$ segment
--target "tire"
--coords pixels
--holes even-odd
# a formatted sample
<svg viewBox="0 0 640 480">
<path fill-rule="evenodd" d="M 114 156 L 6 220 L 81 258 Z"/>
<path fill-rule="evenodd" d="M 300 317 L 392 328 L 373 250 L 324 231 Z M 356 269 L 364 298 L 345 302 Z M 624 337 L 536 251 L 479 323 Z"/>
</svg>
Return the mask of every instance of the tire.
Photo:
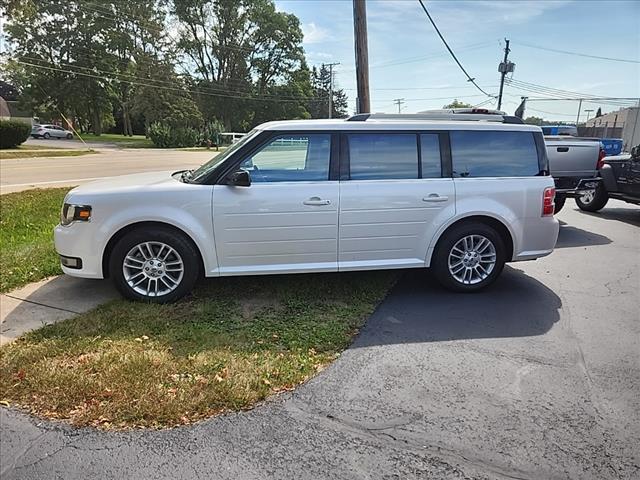
<svg viewBox="0 0 640 480">
<path fill-rule="evenodd" d="M 593 195 L 586 194 L 575 198 L 576 203 L 579 208 L 584 211 L 592 212 L 596 212 L 602 209 L 607 203 L 609 199 L 608 195 L 604 187 L 601 185 L 596 188 L 596 189 Z"/>
<path fill-rule="evenodd" d="M 153 303 L 171 303 L 190 293 L 201 275 L 201 265 L 197 249 L 186 235 L 169 228 L 156 227 L 134 229 L 120 239 L 113 249 L 109 261 L 109 271 L 116 287 L 124 297 L 132 300 Z"/>
<path fill-rule="evenodd" d="M 432 267 L 435 278 L 443 287 L 456 292 L 473 292 L 478 291 L 492 284 L 500 274 L 506 261 L 506 248 L 502 238 L 495 229 L 483 223 L 477 222 L 465 222 L 454 227 L 445 233 L 438 243 L 433 254 Z M 467 257 L 460 253 L 464 251 L 464 239 L 467 239 L 467 246 L 473 247 L 467 249 L 469 253 Z M 476 243 L 470 246 L 468 241 L 471 237 Z M 460 263 L 456 265 L 456 258 L 459 258 Z M 464 266 L 463 260 L 471 267 Z M 452 268 L 449 267 L 451 258 Z M 462 270 L 455 270 L 462 266 Z M 478 246 L 480 251 L 475 251 Z"/>
<path fill-rule="evenodd" d="M 68 140 L 71 140 L 73 137 L 74 136 L 70 133 L 69 132 L 66 136 L 67 141 Z"/>
<path fill-rule="evenodd" d="M 566 200 L 566 196 L 562 195 L 557 195 L 554 202 L 555 205 L 554 210 L 554 214 L 558 214 L 561 211 L 565 204 Z"/>
<path fill-rule="evenodd" d="M 47 132 L 46 131 L 43 135 L 44 140 L 45 139 L 49 139 L 50 138 L 50 134 Z"/>
</svg>

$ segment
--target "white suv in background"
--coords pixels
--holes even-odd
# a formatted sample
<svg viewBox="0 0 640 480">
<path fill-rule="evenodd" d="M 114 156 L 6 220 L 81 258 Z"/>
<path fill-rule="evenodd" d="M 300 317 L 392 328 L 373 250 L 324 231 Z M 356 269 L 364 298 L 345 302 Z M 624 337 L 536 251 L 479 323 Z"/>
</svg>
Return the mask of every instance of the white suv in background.
<svg viewBox="0 0 640 480">
<path fill-rule="evenodd" d="M 75 188 L 65 197 L 60 224 L 55 230 L 55 243 L 65 274 L 89 278 L 111 277 L 122 294 L 131 299 L 159 302 L 174 301 L 191 291 L 199 277 L 430 267 L 442 286 L 459 291 L 476 291 L 492 283 L 508 261 L 530 260 L 552 253 L 560 227 L 554 217 L 554 181 L 549 175 L 542 130 L 500 112 L 476 111 L 434 112 L 416 115 L 357 115 L 345 120 L 274 121 L 260 126 L 196 171 L 146 173 L 109 178 Z"/>
</svg>

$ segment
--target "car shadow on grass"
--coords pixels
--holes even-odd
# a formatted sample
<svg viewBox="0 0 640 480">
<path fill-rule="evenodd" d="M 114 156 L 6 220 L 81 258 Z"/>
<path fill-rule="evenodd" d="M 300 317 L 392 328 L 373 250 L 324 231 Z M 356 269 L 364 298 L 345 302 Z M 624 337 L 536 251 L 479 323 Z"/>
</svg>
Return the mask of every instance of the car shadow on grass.
<svg viewBox="0 0 640 480">
<path fill-rule="evenodd" d="M 470 294 L 449 292 L 438 285 L 428 271 L 416 270 L 406 271 L 386 299 L 371 317 L 351 348 L 359 348 L 377 345 L 418 343 L 487 338 L 524 337 L 542 335 L 549 331 L 560 318 L 561 299 L 550 289 L 539 281 L 512 267 L 506 266 L 501 276 L 494 285 L 481 292 Z"/>
</svg>

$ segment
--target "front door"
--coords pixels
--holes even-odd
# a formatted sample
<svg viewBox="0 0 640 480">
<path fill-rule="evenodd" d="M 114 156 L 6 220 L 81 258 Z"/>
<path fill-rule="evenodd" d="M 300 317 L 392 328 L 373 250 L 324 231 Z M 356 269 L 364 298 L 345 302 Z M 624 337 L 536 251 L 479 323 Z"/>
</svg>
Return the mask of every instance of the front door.
<svg viewBox="0 0 640 480">
<path fill-rule="evenodd" d="M 430 242 L 439 228 L 455 214 L 455 193 L 453 179 L 443 175 L 440 151 L 440 133 L 359 133 L 344 133 L 342 156 L 346 163 L 340 184 L 339 267 L 340 271 L 381 268 L 423 267 Z"/>
<path fill-rule="evenodd" d="M 221 275 L 273 273 L 287 273 L 337 270 L 337 242 L 339 195 L 339 182 L 330 178 L 332 134 L 328 133 L 298 134 L 281 133 L 273 136 L 263 146 L 243 160 L 240 168 L 251 175 L 251 186 L 215 185 L 213 196 L 213 214 L 215 243 Z"/>
</svg>

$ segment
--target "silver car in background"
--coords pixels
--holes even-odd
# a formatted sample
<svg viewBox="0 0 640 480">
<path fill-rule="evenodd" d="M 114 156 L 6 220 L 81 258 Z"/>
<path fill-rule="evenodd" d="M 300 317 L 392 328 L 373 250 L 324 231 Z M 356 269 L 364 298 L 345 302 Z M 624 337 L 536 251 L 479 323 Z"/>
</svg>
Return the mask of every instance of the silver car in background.
<svg viewBox="0 0 640 480">
<path fill-rule="evenodd" d="M 32 126 L 31 135 L 34 138 L 42 138 L 46 139 L 51 138 L 57 138 L 72 139 L 74 134 L 71 131 L 67 130 L 62 127 L 56 125 L 46 124 L 36 124 Z"/>
</svg>

